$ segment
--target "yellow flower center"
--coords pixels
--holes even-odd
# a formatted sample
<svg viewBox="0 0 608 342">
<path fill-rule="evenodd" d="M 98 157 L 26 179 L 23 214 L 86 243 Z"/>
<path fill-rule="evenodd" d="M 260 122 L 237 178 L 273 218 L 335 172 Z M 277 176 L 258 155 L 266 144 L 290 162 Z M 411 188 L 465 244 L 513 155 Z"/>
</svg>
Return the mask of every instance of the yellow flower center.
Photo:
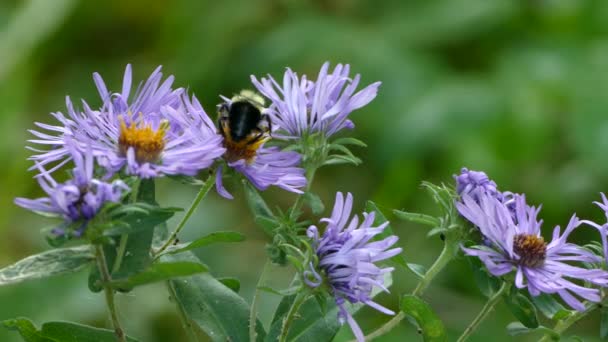
<svg viewBox="0 0 608 342">
<path fill-rule="evenodd" d="M 514 237 L 514 243 L 513 247 L 514 251 L 520 257 L 519 262 L 521 265 L 529 267 L 536 268 L 543 266 L 545 261 L 546 255 L 547 245 L 543 238 L 535 235 L 525 234 L 519 234 Z"/>
<path fill-rule="evenodd" d="M 140 117 L 139 124 L 133 120 L 128 127 L 122 116 L 119 117 L 120 123 L 120 134 L 118 142 L 119 152 L 121 156 L 126 156 L 129 149 L 133 147 L 135 154 L 135 158 L 138 163 L 157 162 L 165 146 L 164 136 L 169 126 L 166 120 L 162 121 L 158 130 L 154 130 L 150 124 L 144 124 Z"/>
</svg>

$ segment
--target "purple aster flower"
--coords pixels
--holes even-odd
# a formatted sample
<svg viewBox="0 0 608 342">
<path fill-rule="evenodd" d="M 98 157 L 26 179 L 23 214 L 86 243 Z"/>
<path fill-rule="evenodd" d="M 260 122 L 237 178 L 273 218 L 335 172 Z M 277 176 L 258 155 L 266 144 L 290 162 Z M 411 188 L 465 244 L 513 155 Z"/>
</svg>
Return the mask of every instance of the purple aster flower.
<svg viewBox="0 0 608 342">
<path fill-rule="evenodd" d="M 72 174 L 72 178 L 64 183 L 57 183 L 41 165 L 37 165 L 41 172 L 37 179 L 41 187 L 46 192 L 47 197 L 35 199 L 16 198 L 15 203 L 23 208 L 37 212 L 61 216 L 67 224 L 82 221 L 82 225 L 74 232 L 75 236 L 80 236 L 86 227 L 87 222 L 95 217 L 104 204 L 111 202 L 119 202 L 123 194 L 130 190 L 120 179 L 109 183 L 93 178 L 94 168 L 94 157 L 90 149 L 83 156 L 68 139 L 65 146 L 75 164 Z M 61 229 L 57 229 L 53 232 L 61 236 L 66 233 Z"/>
<path fill-rule="evenodd" d="M 532 297 L 542 293 L 557 294 L 570 306 L 577 310 L 584 310 L 584 306 L 578 297 L 594 302 L 600 302 L 600 290 L 582 286 L 572 281 L 587 281 L 595 285 L 608 286 L 608 272 L 600 269 L 588 269 L 573 265 L 571 263 L 592 263 L 601 260 L 596 255 L 577 245 L 566 242 L 570 233 L 582 223 L 577 217 L 573 216 L 562 235 L 558 225 L 554 230 L 551 242 L 546 243 L 540 233 L 542 221 L 536 220 L 540 209 L 527 205 L 523 195 L 514 195 L 515 220 L 507 205 L 488 193 L 479 193 L 478 200 L 467 194 L 463 195 L 462 202 L 456 203 L 459 213 L 477 226 L 485 238 L 491 243 L 487 246 L 475 246 L 463 249 L 466 254 L 479 257 L 492 275 L 501 276 L 515 271 L 515 284 L 517 288 L 527 288 Z"/>
<path fill-rule="evenodd" d="M 300 77 L 288 67 L 284 75 L 282 86 L 269 75 L 268 78 L 262 78 L 258 81 L 254 75 L 250 78 L 257 89 L 272 102 L 268 111 L 275 125 L 288 137 L 297 137 L 321 131 L 325 136 L 330 136 L 345 128 L 354 128 L 354 123 L 347 118 L 351 112 L 366 105 L 376 97 L 380 82 L 376 82 L 355 93 L 360 81 L 359 73 L 353 79 L 349 79 L 350 65 L 338 64 L 330 74 L 328 61 L 322 66 L 316 81 L 309 81 L 305 75 Z"/>
<path fill-rule="evenodd" d="M 479 193 L 482 192 L 487 193 L 501 200 L 502 200 L 502 194 L 498 191 L 496 183 L 488 177 L 486 173 L 481 171 L 474 171 L 463 167 L 459 175 L 453 175 L 457 186 L 456 190 L 458 195 L 466 194 L 476 199 L 479 197 Z"/>
<path fill-rule="evenodd" d="M 225 117 L 220 119 L 220 130 L 224 137 L 223 143 L 226 150 L 224 158 L 228 167 L 242 174 L 259 190 L 266 190 L 269 186 L 273 185 L 295 193 L 303 193 L 300 189 L 307 184 L 304 169 L 300 167 L 301 155 L 294 151 L 283 151 L 277 147 L 264 147 L 265 143 L 270 139 L 269 132 L 263 129 L 268 126 L 259 127 L 262 123 L 261 115 L 259 122 L 249 127 L 251 132 L 241 129 L 246 126 L 237 127 L 245 134 L 235 134 L 235 127 L 244 122 L 230 122 L 237 119 L 236 114 L 230 114 L 232 106 L 236 103 L 240 106 L 248 106 L 253 101 L 249 97 L 256 95 L 245 91 L 231 99 L 223 98 L 225 102 L 218 106 L 220 113 L 224 112 Z M 222 180 L 223 174 L 221 165 L 216 172 L 216 188 L 219 194 L 225 198 L 232 199 L 232 195 L 224 188 Z M 260 116 L 264 110 L 251 107 L 247 111 L 247 115 L 253 115 L 252 111 L 259 111 Z"/>
<path fill-rule="evenodd" d="M 54 126 L 37 123 L 37 125 L 51 133 L 32 132 L 38 139 L 29 141 L 33 143 L 52 146 L 50 150 L 32 149 L 38 153 L 31 158 L 40 164 L 58 163 L 50 172 L 68 161 L 70 157 L 64 142 L 68 138 L 72 139 L 82 154 L 89 145 L 99 165 L 108 170 L 108 177 L 122 170 L 129 174 L 144 178 L 158 177 L 165 175 L 195 175 L 201 170 L 210 166 L 215 158 L 219 157 L 224 151 L 221 145 L 221 137 L 207 127 L 210 121 L 196 99 L 189 101 L 182 88 L 172 90 L 173 75 L 163 81 L 159 66 L 144 83 L 139 85 L 131 99 L 131 68 L 128 64 L 123 80 L 122 93 L 113 93 L 108 90 L 100 75 L 95 73 L 93 77 L 103 104 L 99 110 L 93 110 L 84 100 L 82 104 L 84 109 L 82 113 L 75 109 L 70 99 L 66 99 L 68 118 L 60 113 L 52 114 L 62 125 Z"/>
<path fill-rule="evenodd" d="M 608 236 L 607 238 L 608 230 L 608 222 L 604 224 L 600 225 L 594 222 L 587 220 L 582 220 L 581 222 L 589 225 L 597 229 L 600 233 L 602 241 L 603 248 L 603 252 L 606 264 L 608 265 Z M 605 212 L 606 219 L 608 220 L 608 199 L 604 193 L 601 192 L 602 202 L 594 202 L 597 206 Z"/>
<path fill-rule="evenodd" d="M 375 264 L 401 253 L 402 248 L 392 248 L 399 238 L 393 235 L 382 240 L 370 241 L 377 235 L 381 234 L 389 223 L 386 222 L 377 227 L 373 227 L 375 213 L 364 213 L 363 223 L 359 224 L 359 219 L 356 215 L 351 219 L 351 213 L 353 200 L 352 195 L 348 193 L 345 201 L 342 193 L 338 192 L 331 217 L 322 219 L 321 222 L 327 223 L 327 228 L 321 237 L 316 226 L 310 226 L 307 234 L 313 241 L 313 247 L 319 260 L 319 273 L 311 262 L 310 269 L 304 272 L 304 280 L 307 285 L 314 288 L 321 286 L 324 281 L 328 283 L 339 309 L 338 317 L 342 325 L 346 320 L 359 341 L 364 341 L 364 336 L 360 328 L 345 306 L 346 301 L 354 304 L 363 303 L 385 314 L 394 315 L 394 312 L 372 301 L 371 294 L 374 285 L 386 292 L 389 290 L 384 286 L 384 275 L 393 271 L 392 267 L 382 268 Z"/>
</svg>

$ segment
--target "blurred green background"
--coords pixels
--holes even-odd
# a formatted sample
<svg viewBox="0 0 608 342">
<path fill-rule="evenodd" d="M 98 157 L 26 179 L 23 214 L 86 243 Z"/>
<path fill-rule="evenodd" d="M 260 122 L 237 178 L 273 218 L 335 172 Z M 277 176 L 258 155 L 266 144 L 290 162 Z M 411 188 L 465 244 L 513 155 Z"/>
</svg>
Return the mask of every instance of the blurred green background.
<svg viewBox="0 0 608 342">
<path fill-rule="evenodd" d="M 565 224 L 573 211 L 585 218 L 603 220 L 603 214 L 591 204 L 608 185 L 608 114 L 608 0 L 397 0 L 375 1 L 353 0 L 304 1 L 290 0 L 242 1 L 152 1 L 0 0 L 0 206 L 0 267 L 48 248 L 39 230 L 50 222 L 16 207 L 11 201 L 17 196 L 33 197 L 42 194 L 31 177 L 24 145 L 34 121 L 52 122 L 49 112 L 64 111 L 64 95 L 99 103 L 91 74 L 98 70 L 112 89 L 119 90 L 125 65 L 132 62 L 136 78 L 142 79 L 161 63 L 166 73 L 176 75 L 176 85 L 190 88 L 212 115 L 220 93 L 228 95 L 250 86 L 249 74 L 280 76 L 286 65 L 313 78 L 324 61 L 350 63 L 366 84 L 378 80 L 383 82 L 377 99 L 351 116 L 357 127 L 352 134 L 370 146 L 355 152 L 365 161 L 361 167 L 343 166 L 321 169 L 313 188 L 330 206 L 336 191 L 353 191 L 359 209 L 371 198 L 383 208 L 433 212 L 433 206 L 419 185 L 422 180 L 451 182 L 451 176 L 463 166 L 487 171 L 504 191 L 527 192 L 530 203 L 543 204 L 544 233 L 548 235 L 554 224 Z M 207 248 L 199 254 L 218 276 L 236 276 L 242 281 L 241 293 L 249 302 L 264 259 L 265 236 L 255 227 L 239 190 L 233 188 L 237 199 L 231 202 L 214 195 L 206 200 L 180 238 L 184 241 L 214 230 L 236 230 L 248 235 L 245 244 Z M 76 275 L 0 288 L 0 320 L 24 315 L 38 322 L 65 319 L 101 326 L 108 325 L 101 295 L 88 292 L 85 272 Z M 143 341 L 184 340 L 175 311 L 162 286 L 146 286 L 118 299 L 126 331 Z M 464 259 L 453 262 L 424 296 L 442 317 L 454 340 L 484 305 Z M 424 227 L 394 221 L 407 260 L 428 266 L 442 247 L 438 238 L 427 239 Z M 513 318 L 502 303 L 470 341 L 510 341 L 504 328 Z M 162 179 L 158 199 L 164 205 L 187 206 L 197 189 Z M 412 290 L 416 282 L 408 272 L 398 271 L 392 294 L 380 300 L 395 309 L 398 296 Z M 597 339 L 599 327 L 597 314 L 574 327 L 573 332 L 590 341 Z M 413 327 L 405 323 L 378 341 L 419 340 Z M 366 332 L 389 318 L 364 309 L 357 317 Z M 261 318 L 267 323 L 279 298 L 265 294 L 262 298 Z M 287 286 L 291 272 L 277 267 L 272 270 L 274 287 Z M 292 202 L 294 196 L 272 189 L 266 197 L 280 205 Z M 573 236 L 580 241 L 598 238 L 595 231 L 583 228 Z M 17 334 L 0 329 L 0 341 L 19 341 Z M 347 327 L 336 338 L 340 342 L 352 337 Z M 535 340 L 535 335 L 516 340 Z"/>
</svg>

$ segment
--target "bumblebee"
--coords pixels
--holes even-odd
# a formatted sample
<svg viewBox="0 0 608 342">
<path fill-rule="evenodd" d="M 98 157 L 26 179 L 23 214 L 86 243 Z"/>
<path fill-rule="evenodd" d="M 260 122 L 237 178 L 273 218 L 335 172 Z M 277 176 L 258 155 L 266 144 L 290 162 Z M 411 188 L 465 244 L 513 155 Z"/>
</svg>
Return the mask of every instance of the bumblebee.
<svg viewBox="0 0 608 342">
<path fill-rule="evenodd" d="M 265 113 L 264 100 L 260 95 L 248 90 L 244 90 L 232 98 L 230 102 L 224 102 L 218 106 L 218 122 L 220 134 L 224 137 L 224 146 L 227 150 L 224 157 L 227 161 L 232 162 L 242 159 L 246 159 L 247 163 L 251 163 L 255 157 L 257 151 L 264 143 L 270 139 L 271 123 L 269 116 Z"/>
</svg>

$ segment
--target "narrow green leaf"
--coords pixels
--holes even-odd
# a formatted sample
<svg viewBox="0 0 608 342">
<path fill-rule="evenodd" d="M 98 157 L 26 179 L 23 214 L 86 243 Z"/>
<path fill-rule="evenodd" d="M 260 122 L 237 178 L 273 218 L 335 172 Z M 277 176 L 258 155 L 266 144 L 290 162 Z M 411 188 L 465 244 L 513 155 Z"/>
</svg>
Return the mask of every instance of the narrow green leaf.
<svg viewBox="0 0 608 342">
<path fill-rule="evenodd" d="M 55 322 L 48 322 L 43 324 L 39 331 L 32 322 L 26 318 L 17 318 L 3 321 L 3 325 L 9 329 L 18 331 L 26 342 L 113 342 L 117 340 L 114 331 L 106 329 L 102 329 L 76 323 L 59 321 Z M 127 337 L 127 341 L 132 342 L 137 342 L 135 338 Z"/>
<path fill-rule="evenodd" d="M 271 287 L 265 286 L 259 286 L 258 289 L 265 292 L 280 296 L 290 296 L 296 294 L 296 292 L 302 287 L 298 286 L 293 286 L 283 290 L 277 290 Z"/>
<path fill-rule="evenodd" d="M 223 243 L 240 242 L 245 240 L 245 236 L 237 232 L 224 231 L 226 232 L 214 232 L 188 243 L 179 244 L 168 247 L 163 254 L 174 254 L 183 252 L 199 248 L 210 245 L 216 243 Z"/>
<path fill-rule="evenodd" d="M 393 210 L 393 212 L 398 218 L 412 222 L 418 223 L 430 226 L 434 228 L 439 226 L 442 224 L 438 218 L 428 215 L 420 213 L 412 213 L 404 211 L 398 210 Z"/>
<path fill-rule="evenodd" d="M 489 274 L 486 269 L 482 264 L 478 257 L 466 257 L 472 270 L 475 281 L 481 293 L 488 298 L 492 297 L 500 288 L 501 284 L 501 280 Z"/>
<path fill-rule="evenodd" d="M 327 296 L 325 306 L 319 303 L 320 298 L 311 298 L 304 303 L 298 312 L 297 317 L 293 322 L 288 335 L 288 341 L 310 342 L 327 341 L 331 341 L 337 333 L 341 326 L 337 318 L 338 313 L 338 309 L 333 298 Z M 265 341 L 268 342 L 276 342 L 281 331 L 282 324 L 282 320 L 293 302 L 295 295 L 283 297 L 273 317 L 272 324 Z M 353 315 L 357 313 L 364 305 L 359 304 L 348 306 L 348 311 Z M 387 288 L 392 285 L 392 278 L 390 274 L 386 274 L 384 283 Z M 371 294 L 372 298 L 382 291 L 375 287 Z"/>
<path fill-rule="evenodd" d="M 543 294 L 536 296 L 531 296 L 531 298 L 536 307 L 549 319 L 554 319 L 555 316 L 560 313 L 563 315 L 562 313 L 569 314 L 569 311 L 562 306 L 554 297 L 548 294 Z"/>
<path fill-rule="evenodd" d="M 531 329 L 524 326 L 521 322 L 517 321 L 518 322 L 512 322 L 507 325 L 507 333 L 511 336 L 526 334 L 534 331 L 536 329 Z"/>
<path fill-rule="evenodd" d="M 432 342 L 447 341 L 447 337 L 443 323 L 428 304 L 418 297 L 411 295 L 405 295 L 401 301 L 401 309 L 406 315 L 411 316 L 415 320 L 422 332 L 423 339 L 427 342 L 431 341 Z"/>
<path fill-rule="evenodd" d="M 240 282 L 238 279 L 230 277 L 224 277 L 222 278 L 217 278 L 217 280 L 227 287 L 234 291 L 235 293 L 239 293 L 240 289 Z"/>
<path fill-rule="evenodd" d="M 75 247 L 54 249 L 35 255 L 30 256 L 0 270 L 0 285 L 4 285 L 17 283 L 28 280 L 37 279 L 58 275 L 72 273 L 76 272 L 92 263 L 94 259 L 94 255 L 89 245 L 84 245 Z"/>
<path fill-rule="evenodd" d="M 254 220 L 256 224 L 264 230 L 269 236 L 273 236 L 274 235 L 274 231 L 279 225 L 279 223 L 273 218 L 265 216 L 258 216 L 260 215 L 256 216 Z"/>
<path fill-rule="evenodd" d="M 303 196 L 305 196 L 303 198 L 305 202 L 311 209 L 313 213 L 313 214 L 318 215 L 322 214 L 325 209 L 325 207 L 322 201 L 319 196 L 315 194 L 310 192 L 306 192 Z"/>
<path fill-rule="evenodd" d="M 113 286 L 121 289 L 126 288 L 130 289 L 142 285 L 180 277 L 188 276 L 199 273 L 207 272 L 208 268 L 201 263 L 193 262 L 167 262 L 165 263 L 158 263 L 152 264 L 149 268 L 126 279 L 118 279 L 112 281 Z"/>
<path fill-rule="evenodd" d="M 344 137 L 346 138 L 341 138 L 337 139 L 332 142 L 333 144 L 346 145 L 352 145 L 362 147 L 367 147 L 367 145 L 362 141 L 354 138 L 348 137 Z"/>
<path fill-rule="evenodd" d="M 536 328 L 528 328 L 524 326 L 521 322 L 512 322 L 507 325 L 507 331 L 509 335 L 513 336 L 531 333 L 532 332 L 541 332 L 548 335 L 552 340 L 557 341 L 560 339 L 560 334 L 555 331 L 551 329 L 544 326 L 540 326 Z"/>
<path fill-rule="evenodd" d="M 382 212 L 375 203 L 371 201 L 367 201 L 366 206 L 366 211 L 372 213 L 370 212 L 375 212 L 375 216 L 374 225 L 377 226 L 382 224 L 388 221 Z M 393 263 L 393 264 L 409 270 L 416 274 L 416 271 L 410 268 L 409 267 L 404 255 L 401 253 L 389 259 L 389 262 Z M 392 228 L 389 223 L 381 234 L 377 235 L 376 239 L 380 240 L 392 235 L 395 235 Z"/>
<path fill-rule="evenodd" d="M 515 289 L 515 287 L 512 287 L 510 293 L 510 294 L 504 296 L 505 302 L 512 313 L 525 327 L 533 329 L 538 327 L 539 325 L 536 308 L 530 300 Z"/>
<path fill-rule="evenodd" d="M 171 280 L 171 284 L 175 290 L 177 302 L 182 308 L 190 320 L 206 333 L 212 341 L 224 342 L 229 341 L 249 341 L 249 306 L 238 294 L 207 273 L 203 273 L 185 279 Z M 180 254 L 165 255 L 160 258 L 164 262 L 198 262 L 198 258 L 191 252 L 178 253 Z M 258 340 L 263 340 L 266 335 L 261 324 L 257 325 Z"/>
<path fill-rule="evenodd" d="M 410 270 L 412 271 L 421 279 L 423 278 L 427 271 L 426 267 L 425 267 L 422 265 L 412 263 L 408 263 L 407 265 Z"/>
<path fill-rule="evenodd" d="M 274 217 L 272 212 L 269 208 L 265 201 L 261 196 L 257 190 L 248 182 L 244 182 L 244 185 L 247 201 L 251 210 L 254 214 L 255 217 L 260 216 L 270 218 Z"/>
</svg>

